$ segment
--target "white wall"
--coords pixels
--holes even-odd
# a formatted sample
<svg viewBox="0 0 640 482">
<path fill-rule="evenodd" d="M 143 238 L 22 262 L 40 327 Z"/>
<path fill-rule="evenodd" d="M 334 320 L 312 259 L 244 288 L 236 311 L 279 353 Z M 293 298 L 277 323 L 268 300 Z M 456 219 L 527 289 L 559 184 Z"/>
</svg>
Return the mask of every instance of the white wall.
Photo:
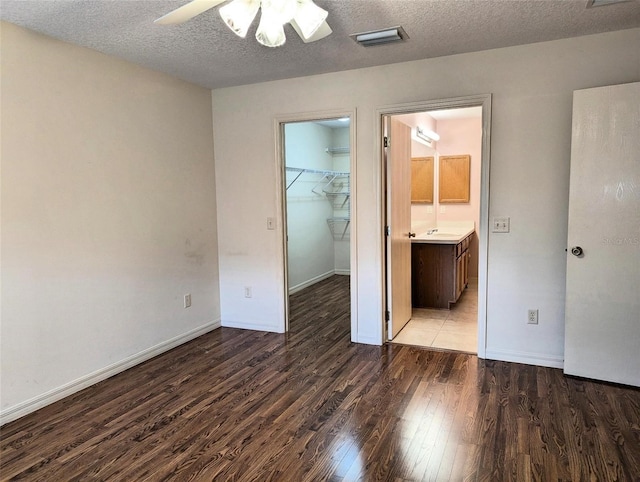
<svg viewBox="0 0 640 482">
<path fill-rule="evenodd" d="M 209 91 L 92 51 L 37 35 L 7 23 L 1 23 L 2 179 L 1 403 L 3 422 L 35 409 L 219 325 L 219 296 L 211 102 Z M 183 294 L 192 294 L 192 308 L 183 309 Z"/>
<path fill-rule="evenodd" d="M 640 29 L 629 30 L 385 66 L 217 90 L 213 91 L 214 127 L 217 183 L 222 316 L 222 323 L 276 331 L 283 330 L 282 236 L 276 231 L 266 231 L 265 218 L 279 213 L 274 118 L 279 115 L 328 110 L 357 109 L 357 274 L 357 331 L 352 337 L 359 342 L 382 343 L 383 274 L 380 153 L 376 151 L 376 109 L 396 104 L 488 93 L 493 93 L 490 194 L 490 216 L 511 216 L 511 233 L 489 236 L 487 351 L 488 357 L 560 366 L 563 358 L 565 269 L 572 93 L 575 89 L 634 81 L 640 79 Z M 539 308 L 540 325 L 526 325 L 526 309 Z M 254 298 L 249 302 L 243 298 L 242 285 L 254 285 Z M 253 127 L 250 141 L 243 134 L 249 124 Z"/>
<path fill-rule="evenodd" d="M 332 205 L 323 193 L 322 184 L 318 185 L 323 175 L 312 173 L 305 173 L 299 176 L 297 172 L 287 172 L 287 201 L 288 255 L 288 283 L 291 294 L 333 274 L 335 267 L 334 242 L 326 220 L 333 215 Z M 331 128 L 311 122 L 298 122 L 285 124 L 285 148 L 286 166 L 292 167 L 321 170 L 333 170 L 333 160 L 331 154 L 326 152 L 327 147 L 331 147 L 333 141 Z"/>
</svg>

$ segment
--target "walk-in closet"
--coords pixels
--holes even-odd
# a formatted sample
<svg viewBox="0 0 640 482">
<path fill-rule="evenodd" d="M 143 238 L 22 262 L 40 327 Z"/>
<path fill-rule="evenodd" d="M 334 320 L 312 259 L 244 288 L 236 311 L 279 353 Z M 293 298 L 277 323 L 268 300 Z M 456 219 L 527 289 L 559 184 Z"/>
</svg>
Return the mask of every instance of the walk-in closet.
<svg viewBox="0 0 640 482">
<path fill-rule="evenodd" d="M 350 118 L 286 123 L 284 127 L 284 150 L 287 245 L 287 274 L 289 295 L 296 293 L 323 280 L 350 274 L 350 237 L 351 205 L 350 156 Z M 345 286 L 336 278 L 336 283 Z"/>
</svg>

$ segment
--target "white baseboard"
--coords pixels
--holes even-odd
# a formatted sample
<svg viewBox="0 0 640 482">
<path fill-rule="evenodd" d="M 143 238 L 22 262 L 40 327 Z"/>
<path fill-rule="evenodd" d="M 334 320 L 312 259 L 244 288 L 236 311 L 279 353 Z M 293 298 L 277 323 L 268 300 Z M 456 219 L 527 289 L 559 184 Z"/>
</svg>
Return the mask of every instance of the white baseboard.
<svg viewBox="0 0 640 482">
<path fill-rule="evenodd" d="M 110 365 L 65 384 L 61 386 L 1 411 L 0 412 L 0 426 L 17 419 L 106 379 L 200 336 L 221 327 L 221 320 L 217 320 L 170 339 Z"/>
<path fill-rule="evenodd" d="M 334 272 L 334 274 L 339 275 L 350 275 L 350 269 L 336 269 Z"/>
<path fill-rule="evenodd" d="M 374 337 L 366 336 L 359 336 L 355 340 L 352 332 L 352 336 L 351 341 L 354 343 L 379 346 L 383 345 L 385 343 L 382 343 L 380 339 Z"/>
<path fill-rule="evenodd" d="M 289 289 L 289 295 L 293 294 L 301 290 L 330 277 L 337 273 L 335 270 L 332 270 L 327 272 L 297 285 L 293 286 Z"/>
<path fill-rule="evenodd" d="M 523 352 L 507 350 L 495 350 L 487 349 L 485 353 L 485 359 L 504 361 L 518 363 L 562 369 L 564 366 L 564 360 L 563 356 L 557 356 L 537 353 Z"/>
<path fill-rule="evenodd" d="M 248 322 L 241 322 L 230 320 L 223 320 L 221 326 L 223 327 L 241 329 L 256 331 L 259 331 L 275 333 L 282 333 L 283 331 L 278 327 L 273 327 L 275 326 Z"/>
</svg>

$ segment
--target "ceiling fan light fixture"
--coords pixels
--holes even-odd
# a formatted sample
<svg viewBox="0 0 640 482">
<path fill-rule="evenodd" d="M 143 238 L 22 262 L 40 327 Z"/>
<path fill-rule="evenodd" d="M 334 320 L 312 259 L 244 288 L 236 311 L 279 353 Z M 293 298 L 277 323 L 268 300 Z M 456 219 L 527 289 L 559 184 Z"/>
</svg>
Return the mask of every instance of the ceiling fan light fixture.
<svg viewBox="0 0 640 482">
<path fill-rule="evenodd" d="M 172 25 L 182 23 L 221 4 L 227 3 L 218 10 L 224 22 L 238 37 L 245 38 L 259 10 L 263 12 L 255 35 L 258 42 L 263 45 L 270 47 L 278 47 L 285 43 L 284 25 L 289 23 L 304 42 L 309 43 L 322 39 L 331 34 L 332 30 L 326 21 L 328 12 L 318 6 L 311 0 L 192 0 L 187 3 L 156 20 L 155 24 Z"/>
<path fill-rule="evenodd" d="M 256 40 L 261 44 L 268 47 L 278 47 L 284 44 L 286 40 L 283 24 L 269 9 L 265 9 L 263 5 L 260 22 L 256 34 Z"/>
<path fill-rule="evenodd" d="M 261 7 L 263 14 L 268 13 L 269 21 L 278 22 L 283 25 L 292 20 L 296 14 L 298 7 L 298 0 L 261 0 Z"/>
<path fill-rule="evenodd" d="M 293 19 L 299 28 L 302 35 L 305 40 L 311 38 L 316 32 L 326 19 L 328 15 L 327 11 L 319 7 L 311 0 L 297 0 L 297 9 Z"/>
<path fill-rule="evenodd" d="M 218 10 L 225 24 L 237 35 L 242 38 L 246 37 L 249 28 L 256 16 L 261 4 L 260 0 L 234 0 Z"/>
</svg>

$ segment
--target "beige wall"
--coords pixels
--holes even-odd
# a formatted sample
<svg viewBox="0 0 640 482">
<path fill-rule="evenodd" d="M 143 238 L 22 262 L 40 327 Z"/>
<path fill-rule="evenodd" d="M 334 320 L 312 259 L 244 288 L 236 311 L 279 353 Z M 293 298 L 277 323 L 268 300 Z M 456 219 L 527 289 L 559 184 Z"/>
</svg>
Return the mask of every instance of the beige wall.
<svg viewBox="0 0 640 482">
<path fill-rule="evenodd" d="M 211 100 L 209 91 L 92 51 L 43 37 L 2 22 L 1 94 L 2 178 L 1 404 L 3 420 L 11 419 L 219 325 L 219 300 Z M 193 307 L 183 310 L 183 294 L 191 292 Z"/>
<path fill-rule="evenodd" d="M 567 220 L 572 93 L 577 89 L 639 80 L 640 72 L 640 28 L 615 32 L 548 42 L 218 90 L 213 91 L 222 317 L 223 324 L 277 331 L 284 329 L 283 237 L 279 231 L 266 231 L 266 216 L 280 216 L 274 121 L 280 116 L 327 110 L 357 110 L 355 164 L 356 198 L 352 239 L 356 244 L 355 263 L 357 311 L 352 338 L 358 342 L 383 343 L 383 272 L 381 164 L 375 134 L 379 120 L 375 112 L 391 105 L 489 93 L 493 94 L 489 216 L 511 216 L 511 233 L 489 236 L 486 357 L 561 367 L 563 358 Z M 539 308 L 539 325 L 527 325 L 526 315 L 529 308 Z M 244 286 L 253 285 L 253 298 L 249 301 L 242 296 Z M 244 135 L 251 125 L 251 138 Z"/>
</svg>

